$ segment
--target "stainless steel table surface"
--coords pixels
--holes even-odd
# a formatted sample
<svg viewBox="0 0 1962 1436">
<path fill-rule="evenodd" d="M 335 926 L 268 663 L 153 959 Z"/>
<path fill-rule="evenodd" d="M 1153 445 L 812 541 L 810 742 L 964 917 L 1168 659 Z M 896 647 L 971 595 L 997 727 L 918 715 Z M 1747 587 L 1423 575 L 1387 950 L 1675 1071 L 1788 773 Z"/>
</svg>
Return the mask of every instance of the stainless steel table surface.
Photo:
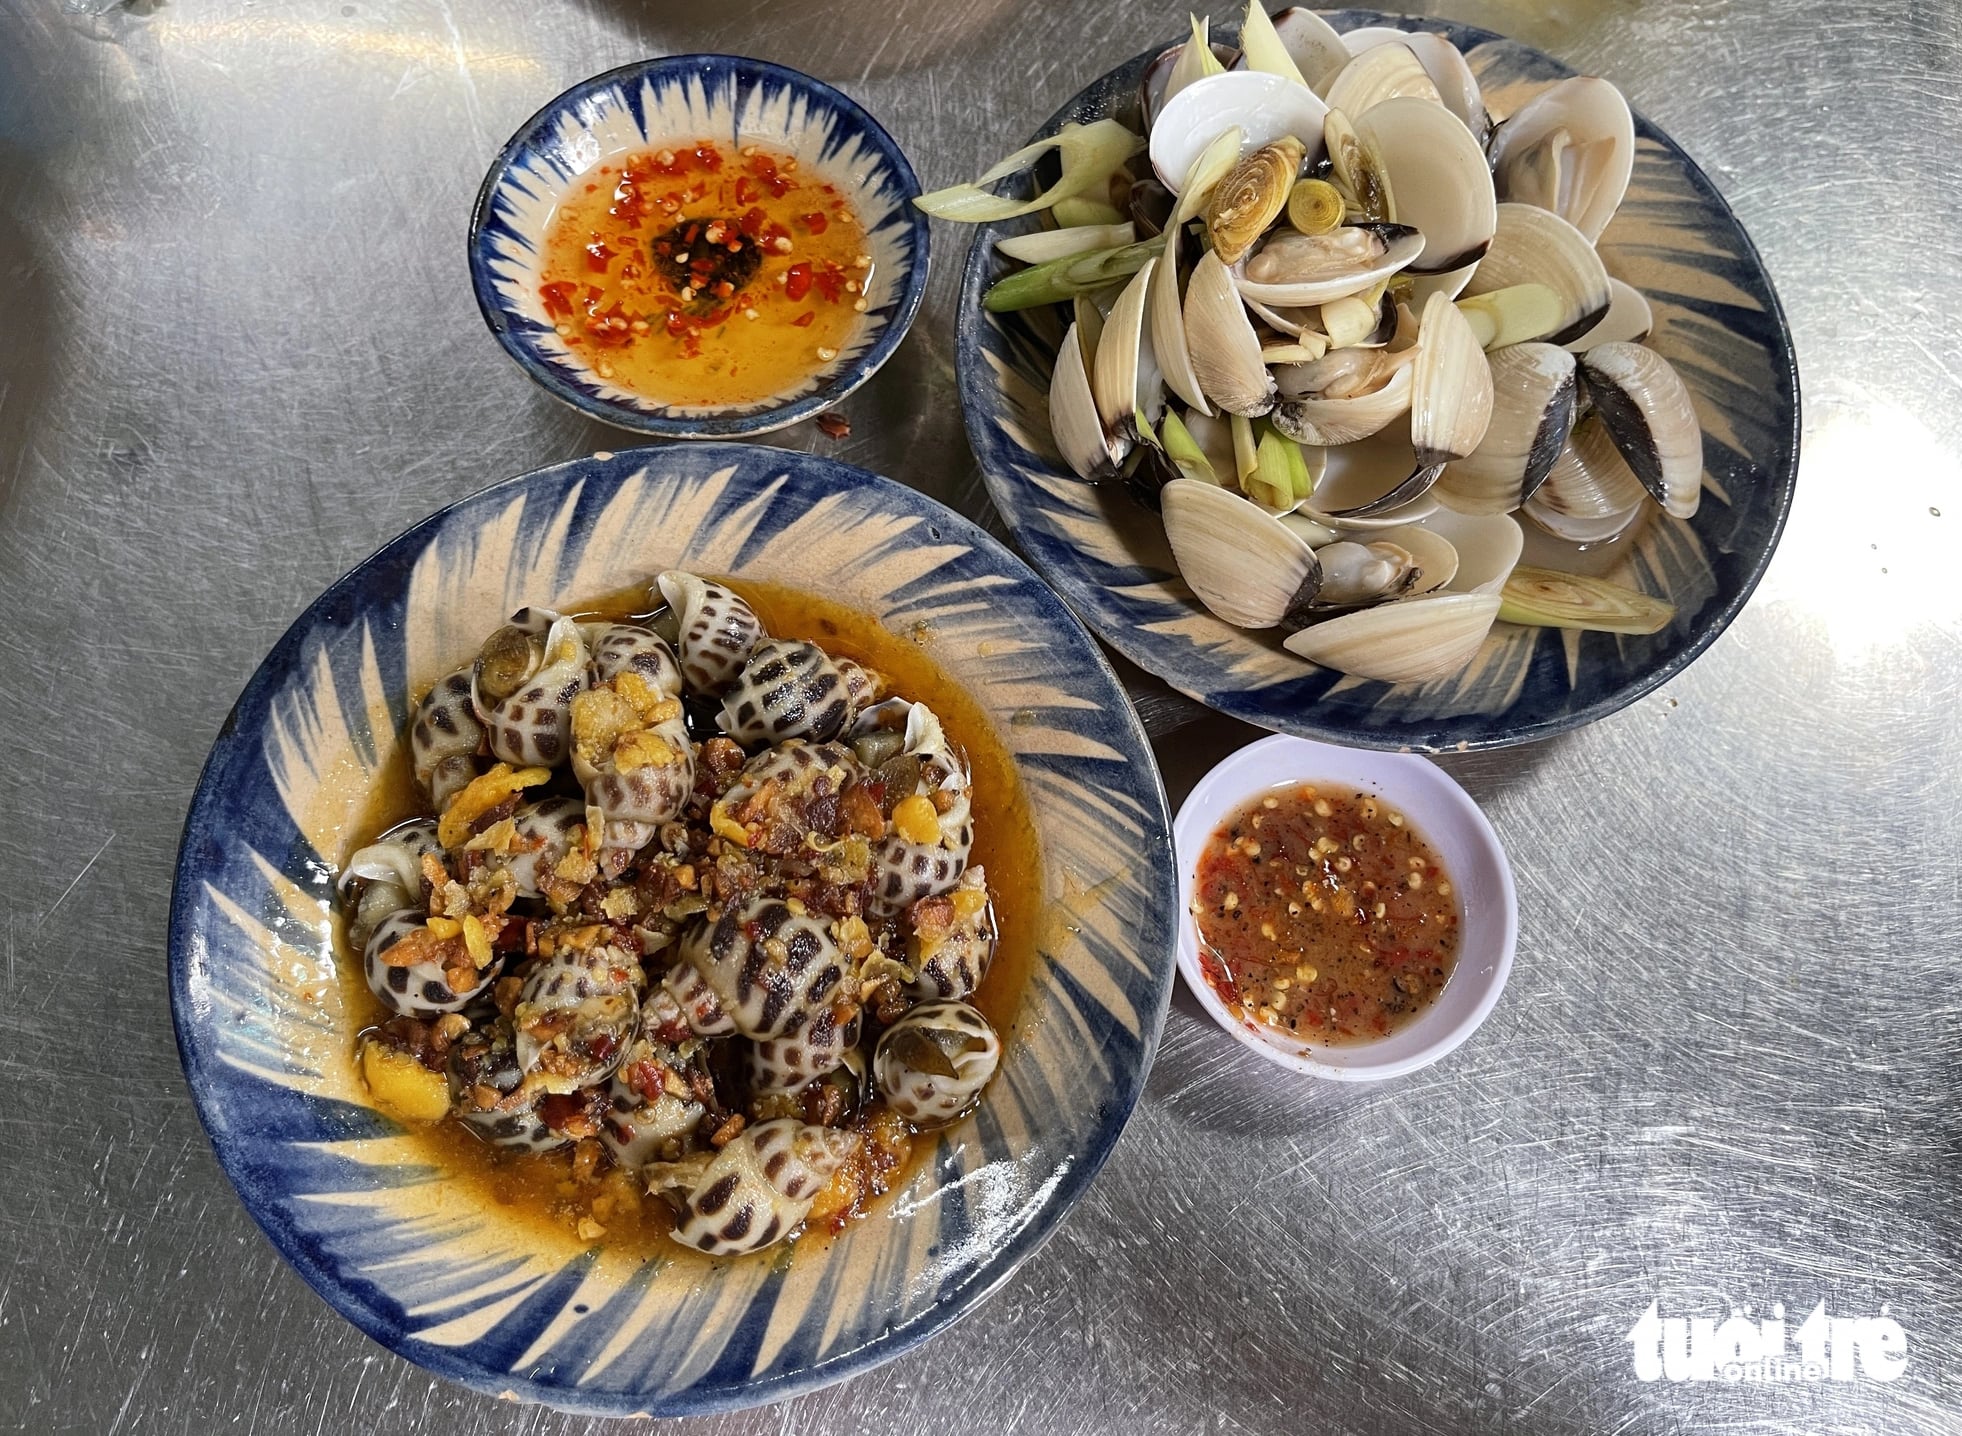
<svg viewBox="0 0 1962 1436">
<path fill-rule="evenodd" d="M 1457 0 L 1438 12 L 1503 31 L 1614 80 L 1708 169 L 1762 249 L 1794 326 L 1806 394 L 1801 492 L 1776 565 L 1739 622 L 1690 671 L 1617 717 L 1535 747 L 1447 760 L 1509 843 L 1521 890 L 1520 954 L 1505 1002 L 1466 1048 L 1427 1073 L 1364 1090 L 1294 1081 L 1238 1048 L 1178 994 L 1144 1101 L 1092 1193 L 994 1299 L 922 1349 L 854 1381 L 777 1407 L 698 1423 L 701 1431 L 1517 1432 L 1962 1431 L 1962 1001 L 1957 836 L 1962 829 L 1962 345 L 1962 23 L 1951 1 Z M 0 1421 L 33 1431 L 570 1431 L 602 1427 L 453 1389 L 368 1342 L 312 1295 L 258 1234 L 215 1164 L 183 1088 L 166 1011 L 163 924 L 179 825 L 208 743 L 259 658 L 321 587 L 413 519 L 493 479 L 624 441 L 546 398 L 496 348 L 470 299 L 462 243 L 470 204 L 492 152 L 542 101 L 577 79 L 648 53 L 720 48 L 792 63 L 844 88 L 883 119 L 931 185 L 971 176 L 1096 74 L 1184 24 L 1173 0 L 726 0 L 690 5 L 603 0 L 0 0 L 0 766 L 10 810 L 0 822 Z M 965 235 L 940 228 L 930 297 L 896 360 L 845 407 L 853 434 L 835 443 L 807 425 L 775 438 L 894 475 L 990 520 L 954 395 L 954 292 Z M 1643 1314 L 1717 1318 L 1782 1302 L 1793 1327 L 1822 1300 L 1832 1315 L 1898 1321 L 1909 1346 L 1898 1380 L 1639 1381 L 1627 1332 Z M 1177 800 L 1212 759 L 1254 736 L 1129 672 Z"/>
</svg>

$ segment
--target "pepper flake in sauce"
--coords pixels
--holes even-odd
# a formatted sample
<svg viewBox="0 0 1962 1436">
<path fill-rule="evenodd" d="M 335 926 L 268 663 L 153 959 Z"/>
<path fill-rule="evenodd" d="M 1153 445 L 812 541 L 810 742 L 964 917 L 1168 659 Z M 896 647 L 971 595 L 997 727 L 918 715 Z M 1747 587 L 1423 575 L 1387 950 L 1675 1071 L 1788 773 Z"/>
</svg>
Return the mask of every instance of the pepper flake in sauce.
<svg viewBox="0 0 1962 1436">
<path fill-rule="evenodd" d="M 1341 792 L 1300 784 L 1262 794 L 1235 812 L 1211 835 L 1198 864 L 1192 909 L 1198 925 L 1201 970 L 1220 999 L 1245 1019 L 1327 1047 L 1375 1041 L 1410 1023 L 1433 1003 L 1454 969 L 1461 938 L 1461 917 L 1453 886 L 1437 855 L 1402 814 L 1371 794 Z"/>
</svg>

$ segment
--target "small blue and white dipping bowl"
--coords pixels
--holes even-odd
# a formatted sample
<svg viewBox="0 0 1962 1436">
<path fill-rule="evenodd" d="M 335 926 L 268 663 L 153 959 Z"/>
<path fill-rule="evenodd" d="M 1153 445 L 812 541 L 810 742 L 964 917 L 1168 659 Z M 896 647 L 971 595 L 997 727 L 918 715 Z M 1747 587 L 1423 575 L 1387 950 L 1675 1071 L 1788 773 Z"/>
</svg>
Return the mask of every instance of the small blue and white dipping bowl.
<svg viewBox="0 0 1962 1436">
<path fill-rule="evenodd" d="M 547 391 L 594 419 L 636 432 L 666 438 L 740 438 L 771 432 L 824 412 L 865 383 L 894 352 L 918 311 L 928 274 L 928 220 L 911 202 L 921 191 L 910 163 L 888 133 L 850 98 L 805 74 L 764 61 L 718 53 L 643 60 L 587 80 L 554 99 L 529 120 L 498 154 L 481 188 L 470 227 L 469 254 L 475 295 L 487 323 L 507 352 Z M 609 383 L 558 334 L 540 296 L 546 237 L 560 201 L 596 166 L 664 144 L 704 139 L 768 146 L 795 156 L 803 173 L 815 173 L 838 188 L 865 228 L 873 264 L 860 323 L 836 356 L 815 374 L 753 403 L 673 406 Z"/>
</svg>

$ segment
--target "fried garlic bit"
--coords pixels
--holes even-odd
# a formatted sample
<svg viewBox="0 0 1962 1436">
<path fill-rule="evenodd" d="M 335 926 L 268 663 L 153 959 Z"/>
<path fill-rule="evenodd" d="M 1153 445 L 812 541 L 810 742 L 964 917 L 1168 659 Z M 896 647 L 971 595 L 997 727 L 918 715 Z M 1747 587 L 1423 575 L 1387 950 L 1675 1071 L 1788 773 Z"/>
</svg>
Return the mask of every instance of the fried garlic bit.
<svg viewBox="0 0 1962 1436">
<path fill-rule="evenodd" d="M 513 768 L 509 763 L 499 762 L 468 784 L 455 795 L 439 820 L 438 841 L 445 848 L 460 846 L 471 834 L 472 828 L 477 820 L 527 788 L 542 785 L 550 780 L 550 770 L 542 767 Z"/>
</svg>

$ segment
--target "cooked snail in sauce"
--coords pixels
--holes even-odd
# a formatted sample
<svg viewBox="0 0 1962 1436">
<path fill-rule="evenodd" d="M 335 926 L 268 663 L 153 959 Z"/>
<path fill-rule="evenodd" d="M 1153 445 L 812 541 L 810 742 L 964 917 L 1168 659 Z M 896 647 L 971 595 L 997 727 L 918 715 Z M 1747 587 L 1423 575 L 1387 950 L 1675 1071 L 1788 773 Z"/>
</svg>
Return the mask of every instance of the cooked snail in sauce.
<svg viewBox="0 0 1962 1436">
<path fill-rule="evenodd" d="M 491 1147 L 550 1156 L 576 1174 L 611 1173 L 672 1212 L 671 1239 L 713 1256 L 741 1255 L 792 1237 L 820 1217 L 834 1227 L 885 1188 L 917 1132 L 949 1125 L 980 1100 L 1000 1058 L 1001 1040 L 971 999 L 991 968 L 1001 933 L 985 870 L 975 861 L 975 770 L 928 704 L 896 693 L 882 673 L 806 639 L 772 637 L 744 598 L 718 580 L 672 571 L 655 580 L 648 620 L 594 622 L 536 607 L 522 610 L 488 637 L 473 662 L 440 680 L 414 711 L 409 764 L 430 815 L 394 825 L 351 853 L 336 883 L 349 947 L 386 1018 L 359 1037 L 360 1064 L 379 1107 L 406 1123 L 453 1123 Z"/>
</svg>

